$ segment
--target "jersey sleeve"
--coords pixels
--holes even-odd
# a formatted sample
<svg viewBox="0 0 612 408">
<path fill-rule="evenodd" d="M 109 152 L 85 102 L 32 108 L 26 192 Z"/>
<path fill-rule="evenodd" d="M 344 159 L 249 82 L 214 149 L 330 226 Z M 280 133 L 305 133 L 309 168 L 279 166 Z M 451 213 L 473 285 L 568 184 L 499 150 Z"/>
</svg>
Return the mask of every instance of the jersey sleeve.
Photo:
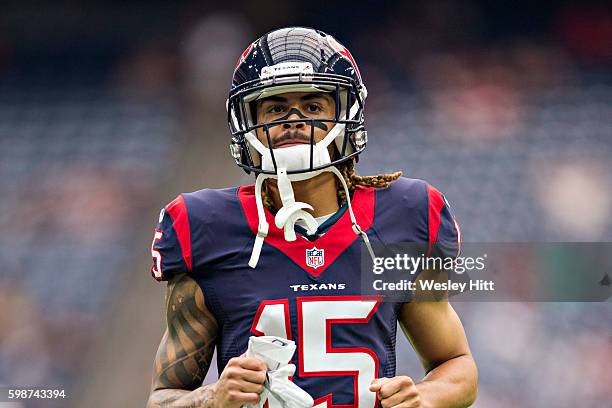
<svg viewBox="0 0 612 408">
<path fill-rule="evenodd" d="M 450 205 L 442 193 L 430 185 L 427 185 L 428 205 L 428 251 L 430 256 L 437 256 L 455 258 L 460 255 L 461 247 L 461 234 L 460 227 L 454 216 Z"/>
<path fill-rule="evenodd" d="M 159 281 L 167 281 L 173 276 L 182 273 L 186 273 L 190 272 L 192 268 L 191 253 L 191 242 L 189 220 L 187 209 L 184 198 L 180 195 L 161 210 L 158 224 L 155 230 L 151 250 L 153 262 L 151 268 L 151 273 L 154 278 Z"/>
</svg>

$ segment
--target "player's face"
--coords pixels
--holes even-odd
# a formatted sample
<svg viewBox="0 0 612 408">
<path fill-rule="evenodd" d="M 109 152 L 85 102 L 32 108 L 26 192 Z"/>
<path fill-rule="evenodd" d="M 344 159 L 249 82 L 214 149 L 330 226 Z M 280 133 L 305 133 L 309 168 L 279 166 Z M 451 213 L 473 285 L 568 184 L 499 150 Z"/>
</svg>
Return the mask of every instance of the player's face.
<svg viewBox="0 0 612 408">
<path fill-rule="evenodd" d="M 258 124 L 290 119 L 309 119 L 304 122 L 285 123 L 278 125 L 269 126 L 269 133 L 273 148 L 282 148 L 299 144 L 310 144 L 311 133 L 314 126 L 314 143 L 321 141 L 333 126 L 334 122 L 318 121 L 322 119 L 335 119 L 335 100 L 331 94 L 325 93 L 294 92 L 281 94 L 265 98 L 257 102 L 256 109 Z M 257 138 L 268 148 L 268 140 L 264 128 L 257 128 Z M 314 123 L 310 119 L 315 119 Z"/>
</svg>

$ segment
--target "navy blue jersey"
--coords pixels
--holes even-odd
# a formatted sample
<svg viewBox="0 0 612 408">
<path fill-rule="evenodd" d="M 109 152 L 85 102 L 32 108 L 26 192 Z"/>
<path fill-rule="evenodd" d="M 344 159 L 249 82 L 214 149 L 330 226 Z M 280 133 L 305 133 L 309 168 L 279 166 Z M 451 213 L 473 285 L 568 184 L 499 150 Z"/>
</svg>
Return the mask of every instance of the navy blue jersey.
<svg viewBox="0 0 612 408">
<path fill-rule="evenodd" d="M 350 407 L 369 408 L 376 406 L 376 395 L 367 390 L 373 378 L 395 376 L 395 338 L 400 303 L 384 302 L 382 297 L 360 295 L 361 238 L 353 232 L 348 211 L 343 208 L 320 228 L 324 232 L 315 239 L 298 235 L 297 241 L 288 242 L 274 223 L 274 216 L 266 209 L 266 217 L 270 227 L 257 267 L 253 269 L 248 266 L 258 222 L 253 186 L 217 190 L 209 189 L 180 195 L 162 210 L 152 249 L 154 260 L 152 275 L 159 280 L 166 280 L 179 273 L 186 273 L 192 276 L 204 292 L 206 304 L 219 323 L 218 370 L 222 371 L 230 358 L 244 354 L 250 335 L 275 335 L 294 340 L 298 347 L 292 362 L 297 366 L 294 381 L 315 399 L 315 407 Z M 456 256 L 459 250 L 460 232 L 446 201 L 440 192 L 421 180 L 400 178 L 384 190 L 357 186 L 351 201 L 359 224 L 372 242 L 383 243 L 415 242 L 428 244 L 431 250 L 440 252 L 445 256 Z"/>
</svg>

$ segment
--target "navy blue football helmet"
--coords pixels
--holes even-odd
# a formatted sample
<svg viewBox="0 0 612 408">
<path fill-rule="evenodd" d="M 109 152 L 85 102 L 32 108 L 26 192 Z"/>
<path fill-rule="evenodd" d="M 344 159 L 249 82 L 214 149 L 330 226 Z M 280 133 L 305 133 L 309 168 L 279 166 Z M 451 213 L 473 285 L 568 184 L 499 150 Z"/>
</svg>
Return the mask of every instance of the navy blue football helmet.
<svg viewBox="0 0 612 408">
<path fill-rule="evenodd" d="M 335 144 L 338 151 L 329 163 L 313 163 L 314 131 L 311 131 L 311 146 L 310 165 L 302 169 L 289 170 L 288 174 L 310 172 L 341 163 L 361 153 L 367 144 L 364 118 L 364 104 L 367 92 L 356 63 L 349 51 L 331 36 L 319 30 L 301 27 L 288 27 L 267 33 L 247 47 L 238 60 L 234 71 L 231 88 L 227 102 L 228 121 L 232 137 L 230 148 L 237 165 L 249 173 L 275 174 L 277 169 L 273 149 L 268 147 L 275 169 L 263 169 L 260 160 L 261 146 L 252 149 L 257 142 L 255 132 L 256 128 L 263 128 L 269 138 L 268 127 L 291 122 L 302 122 L 308 125 L 309 119 L 285 119 L 267 123 L 256 123 L 252 103 L 265 97 L 290 92 L 329 92 L 336 100 L 335 117 L 319 121 L 331 123 L 332 127 L 328 134 Z M 313 122 L 309 128 L 314 129 Z"/>
</svg>

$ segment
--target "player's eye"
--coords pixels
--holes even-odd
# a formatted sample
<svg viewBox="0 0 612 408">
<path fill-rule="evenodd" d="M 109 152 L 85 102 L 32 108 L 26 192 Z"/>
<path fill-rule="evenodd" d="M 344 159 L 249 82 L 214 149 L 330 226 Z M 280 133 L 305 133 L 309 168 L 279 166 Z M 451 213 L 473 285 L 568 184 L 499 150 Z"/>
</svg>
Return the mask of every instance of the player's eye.
<svg viewBox="0 0 612 408">
<path fill-rule="evenodd" d="M 266 112 L 268 113 L 275 114 L 283 112 L 284 108 L 282 105 L 278 105 L 272 105 L 268 108 Z"/>
<path fill-rule="evenodd" d="M 312 113 L 320 113 L 322 110 L 321 106 L 317 104 L 311 104 L 307 105 L 307 112 Z"/>
</svg>

